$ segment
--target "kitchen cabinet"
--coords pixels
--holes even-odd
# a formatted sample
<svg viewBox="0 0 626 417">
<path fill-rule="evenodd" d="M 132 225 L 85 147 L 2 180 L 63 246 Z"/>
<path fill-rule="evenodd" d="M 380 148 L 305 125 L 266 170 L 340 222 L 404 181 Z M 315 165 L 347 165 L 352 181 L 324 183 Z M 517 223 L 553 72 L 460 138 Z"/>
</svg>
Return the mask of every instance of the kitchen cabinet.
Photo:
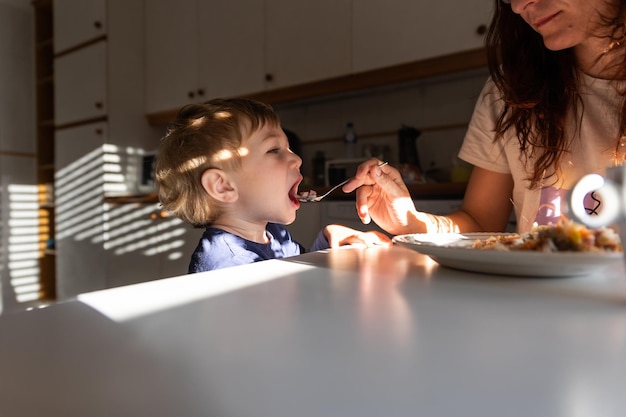
<svg viewBox="0 0 626 417">
<path fill-rule="evenodd" d="M 92 123 L 104 120 L 108 121 L 108 143 L 128 147 L 155 147 L 162 132 L 158 132 L 148 126 L 143 119 L 144 109 L 144 98 L 143 82 L 144 78 L 143 41 L 143 0 L 105 1 L 107 17 L 110 29 L 104 38 L 67 52 L 56 54 L 54 59 L 55 123 L 57 130 L 82 124 Z M 54 26 L 54 39 L 70 28 Z M 61 11 L 57 10 L 55 1 L 54 15 L 56 20 Z M 75 18 L 74 22 L 78 23 L 81 19 Z"/>
<path fill-rule="evenodd" d="M 175 109 L 189 103 L 205 101 L 212 98 L 238 96 L 346 74 L 350 71 L 350 0 L 322 0 L 314 2 L 306 0 L 243 0 L 235 2 L 224 0 L 209 2 L 198 0 L 165 0 L 146 4 L 146 113 L 153 113 Z"/>
<path fill-rule="evenodd" d="M 353 0 L 266 0 L 266 35 L 266 88 L 271 89 L 284 87 L 348 74 L 351 70 L 351 11 Z"/>
<path fill-rule="evenodd" d="M 358 72 L 405 63 L 482 47 L 484 33 L 490 20 L 493 5 L 491 0 L 466 0 L 451 2 L 418 1 L 410 0 L 390 0 L 383 2 L 376 0 L 359 0 L 353 2 L 353 72 Z"/>
<path fill-rule="evenodd" d="M 145 49 L 146 65 L 145 70 L 146 100 L 146 112 L 154 112 L 167 109 L 173 109 L 195 101 L 199 101 L 198 94 L 203 94 L 204 86 L 200 85 L 199 76 L 199 65 L 200 55 L 196 47 L 199 42 L 198 27 L 196 21 L 197 0 L 166 0 L 144 4 L 146 38 Z"/>
<path fill-rule="evenodd" d="M 106 40 L 70 54 L 63 55 L 55 60 L 55 105 L 56 113 L 55 122 L 57 126 L 106 116 L 107 112 L 106 103 Z"/>
<path fill-rule="evenodd" d="M 150 113 L 178 108 L 186 104 L 205 101 L 211 98 L 240 95 L 261 90 L 264 85 L 263 44 L 263 0 L 243 0 L 235 2 L 224 0 L 208 2 L 200 0 L 164 0 L 157 2 L 146 2 L 145 8 L 146 30 L 146 111 Z"/>
<path fill-rule="evenodd" d="M 187 273 L 190 259 L 193 252 L 198 244 L 200 238 L 204 232 L 204 228 L 196 228 L 173 216 L 169 216 L 156 221 L 158 222 L 159 238 L 158 246 L 160 254 L 158 257 L 159 265 L 159 270 L 157 276 L 161 278 L 183 275 Z"/>
<path fill-rule="evenodd" d="M 101 197 L 104 191 L 103 143 L 107 133 L 106 122 L 99 123 L 58 130 L 55 136 L 56 173 L 55 178 L 57 277 L 57 298 L 64 299 L 82 292 L 106 288 L 107 272 L 107 260 L 104 248 L 106 206 Z"/>
<path fill-rule="evenodd" d="M 106 34 L 106 0 L 54 0 L 54 24 L 55 30 L 54 46 L 55 54 L 64 51 L 103 36 Z"/>
<path fill-rule="evenodd" d="M 110 204 L 108 208 L 110 221 L 108 223 L 109 237 L 107 241 L 107 253 L 109 264 L 107 283 L 107 287 L 114 287 L 174 276 L 186 274 L 191 255 L 197 244 L 202 232 L 172 216 L 162 215 L 162 210 L 157 203 L 133 203 L 131 204 Z"/>
<path fill-rule="evenodd" d="M 123 167 L 116 165 L 116 161 L 124 161 L 123 150 L 109 144 L 110 136 L 107 122 L 99 122 L 58 130 L 56 139 L 57 169 L 55 201 L 57 209 L 57 246 L 58 298 L 64 299 L 83 292 L 132 284 L 186 273 L 190 256 L 202 232 L 172 216 L 160 217 L 161 209 L 157 203 L 118 204 L 109 202 L 102 198 Z"/>
<path fill-rule="evenodd" d="M 162 0 L 146 8 L 147 43 L 146 88 L 146 111 L 149 122 L 157 126 L 169 123 L 183 104 L 205 101 L 212 97 L 249 96 L 273 104 L 371 88 L 484 66 L 486 59 L 481 51 L 491 12 L 490 0 L 469 0 L 450 3 L 416 2 L 408 0 L 391 0 L 387 2 L 372 0 L 322 0 L 315 2 L 304 0 L 242 0 L 233 4 L 210 6 L 210 12 L 202 0 Z M 210 28 L 220 28 L 220 42 L 208 42 L 216 37 Z M 241 7 L 238 17 L 227 12 Z M 225 56 L 224 60 L 209 60 L 213 56 Z M 232 41 L 233 34 L 247 42 Z M 220 53 L 206 53 L 208 46 Z M 234 50 L 238 53 L 239 60 L 233 59 Z M 210 25 L 209 16 L 215 19 Z"/>
<path fill-rule="evenodd" d="M 112 216 L 117 215 L 105 201 L 105 196 L 114 193 L 128 194 L 137 180 L 136 161 L 131 155 L 156 148 L 163 132 L 149 126 L 144 117 L 143 0 L 102 1 L 107 20 L 106 31 L 101 37 L 90 39 L 76 35 L 69 48 L 54 55 L 55 133 L 56 172 L 55 176 L 56 218 L 56 249 L 58 298 L 63 299 L 83 292 L 125 284 L 122 279 L 112 279 L 114 272 L 121 268 L 133 268 L 133 264 L 113 249 L 111 240 L 126 229 Z M 63 38 L 66 31 L 75 34 L 84 32 L 73 26 L 83 26 L 84 21 L 93 20 L 92 8 L 76 6 L 73 17 L 63 26 L 54 26 L 54 39 Z M 134 281 L 152 279 L 156 276 L 144 265 L 143 272 L 128 273 Z M 55 22 L 64 19 L 65 7 L 58 8 L 55 0 L 54 9 Z M 69 5 L 72 1 L 60 0 L 61 7 Z M 135 256 L 136 263 L 141 264 L 139 256 Z M 120 219 L 131 219 L 129 215 Z"/>
</svg>

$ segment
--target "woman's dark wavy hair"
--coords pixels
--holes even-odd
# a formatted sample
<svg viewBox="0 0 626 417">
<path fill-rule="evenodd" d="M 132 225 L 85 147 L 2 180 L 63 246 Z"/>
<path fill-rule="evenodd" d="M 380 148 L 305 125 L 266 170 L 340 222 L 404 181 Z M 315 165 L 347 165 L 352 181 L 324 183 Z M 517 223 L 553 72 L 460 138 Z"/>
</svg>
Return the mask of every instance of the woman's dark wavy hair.
<svg viewBox="0 0 626 417">
<path fill-rule="evenodd" d="M 521 150 L 526 159 L 534 164 L 529 174 L 530 188 L 537 187 L 545 175 L 551 176 L 557 172 L 550 169 L 557 167 L 564 153 L 568 151 L 570 143 L 565 131 L 567 111 L 584 111 L 580 98 L 577 65 L 573 50 L 550 51 L 544 46 L 543 39 L 518 15 L 513 12 L 510 4 L 505 4 L 500 0 L 495 0 L 495 10 L 486 38 L 488 66 L 493 81 L 502 94 L 504 106 L 495 126 L 496 140 L 503 137 L 504 132 L 511 128 L 515 129 Z M 603 24 L 613 28 L 606 45 L 615 42 L 616 47 L 623 48 L 624 23 L 621 17 L 626 6 L 626 0 L 619 0 L 610 16 L 602 16 Z M 617 140 L 626 133 L 626 104 L 622 104 Z M 620 62 L 619 73 L 623 76 L 626 71 L 626 62 Z"/>
</svg>

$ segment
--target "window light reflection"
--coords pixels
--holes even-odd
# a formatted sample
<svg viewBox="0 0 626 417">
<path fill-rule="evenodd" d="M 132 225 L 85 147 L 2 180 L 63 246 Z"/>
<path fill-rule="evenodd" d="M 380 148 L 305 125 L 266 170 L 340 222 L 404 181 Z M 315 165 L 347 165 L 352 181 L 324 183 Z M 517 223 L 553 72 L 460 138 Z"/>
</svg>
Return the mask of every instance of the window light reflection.
<svg viewBox="0 0 626 417">
<path fill-rule="evenodd" d="M 20 303 L 37 300 L 41 297 L 40 278 L 40 261 L 55 244 L 88 245 L 104 260 L 108 256 L 128 256 L 130 260 L 137 257 L 160 256 L 167 260 L 181 259 L 188 236 L 189 228 L 177 219 L 172 218 L 152 220 L 149 215 L 157 209 L 157 205 L 134 204 L 120 205 L 104 203 L 103 194 L 131 194 L 140 172 L 135 162 L 137 157 L 145 153 L 142 149 L 105 144 L 56 169 L 54 189 L 47 184 L 30 185 L 10 184 L 3 190 L 7 195 L 2 197 L 6 204 L 2 222 L 3 232 L 2 250 L 6 260 L 0 267 L 5 283 L 13 287 L 4 294 L 14 294 L 4 307 L 0 303 L 0 311 Z M 54 203 L 56 218 L 51 218 L 48 209 Z"/>
<path fill-rule="evenodd" d="M 140 172 L 137 157 L 145 153 L 144 150 L 130 147 L 122 148 L 105 143 L 101 148 L 95 149 L 58 170 L 56 176 L 55 191 L 57 212 L 56 221 L 56 243 L 58 248 L 64 245 L 71 247 L 76 244 L 88 246 L 94 255 L 102 259 L 113 256 L 134 259 L 141 263 L 140 257 L 161 256 L 166 255 L 167 259 L 179 259 L 183 256 L 182 249 L 189 237 L 189 227 L 179 222 L 173 223 L 168 219 L 152 220 L 149 215 L 159 208 L 157 204 L 116 204 L 105 202 L 102 195 L 121 195 L 132 194 Z M 149 279 L 164 278 L 158 275 Z M 186 272 L 186 265 L 180 272 Z"/>
<path fill-rule="evenodd" d="M 210 272 L 194 274 L 118 288 L 78 295 L 79 301 L 91 307 L 112 320 L 121 322 L 185 305 L 203 299 L 213 297 L 268 281 L 279 279 L 314 268 L 304 264 L 285 262 L 277 260 L 271 260 L 239 266 L 235 275 L 230 268 Z M 228 279 L 219 279 L 224 276 Z"/>
<path fill-rule="evenodd" d="M 37 203 L 39 198 L 39 191 L 37 185 L 9 184 L 7 188 L 8 194 L 8 212 L 4 223 L 8 228 L 6 236 L 1 243 L 6 246 L 6 271 L 9 275 L 4 282 L 9 284 L 14 295 L 14 300 L 5 299 L 8 303 L 15 304 L 36 300 L 39 298 L 40 287 L 39 280 L 39 244 L 40 234 L 38 216 L 39 218 L 39 208 Z M 8 308 L 14 305 L 7 305 Z"/>
</svg>

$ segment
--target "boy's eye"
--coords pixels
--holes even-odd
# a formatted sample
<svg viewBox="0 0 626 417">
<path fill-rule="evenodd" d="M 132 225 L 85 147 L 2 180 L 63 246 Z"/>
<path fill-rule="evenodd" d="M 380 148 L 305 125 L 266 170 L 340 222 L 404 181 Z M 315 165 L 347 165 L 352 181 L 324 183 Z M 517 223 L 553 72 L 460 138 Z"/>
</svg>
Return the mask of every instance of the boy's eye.
<svg viewBox="0 0 626 417">
<path fill-rule="evenodd" d="M 278 153 L 280 149 L 281 148 L 272 148 L 267 152 L 270 153 Z"/>
</svg>

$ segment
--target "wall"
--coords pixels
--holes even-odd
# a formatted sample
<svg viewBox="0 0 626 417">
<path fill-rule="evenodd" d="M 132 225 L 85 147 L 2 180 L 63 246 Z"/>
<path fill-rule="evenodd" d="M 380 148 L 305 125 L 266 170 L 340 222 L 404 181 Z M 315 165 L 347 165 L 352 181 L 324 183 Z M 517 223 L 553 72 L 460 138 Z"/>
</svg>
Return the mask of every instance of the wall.
<svg viewBox="0 0 626 417">
<path fill-rule="evenodd" d="M 1 98 L 0 103 L 0 296 L 0 312 L 16 309 L 19 303 L 22 307 L 37 295 L 37 229 L 34 225 L 37 217 L 35 177 L 35 124 L 33 46 L 33 16 L 32 7 L 29 0 L 0 0 L 0 84 Z"/>
<path fill-rule="evenodd" d="M 424 169 L 440 169 L 447 172 L 455 158 L 465 133 L 465 126 L 470 120 L 476 100 L 487 78 L 486 68 L 452 75 L 431 78 L 410 83 L 317 100 L 274 106 L 280 115 L 283 126 L 295 132 L 302 140 L 303 174 L 309 178 L 312 174 L 312 159 L 316 151 L 323 150 L 329 159 L 344 157 L 343 142 L 337 141 L 315 143 L 319 139 L 341 138 L 347 121 L 352 121 L 359 135 L 374 136 L 359 139 L 359 152 L 367 145 L 375 145 L 380 149 L 387 147 L 385 158 L 392 164 L 398 161 L 397 132 L 403 124 L 414 127 L 422 132 L 417 141 L 420 163 Z"/>
</svg>

